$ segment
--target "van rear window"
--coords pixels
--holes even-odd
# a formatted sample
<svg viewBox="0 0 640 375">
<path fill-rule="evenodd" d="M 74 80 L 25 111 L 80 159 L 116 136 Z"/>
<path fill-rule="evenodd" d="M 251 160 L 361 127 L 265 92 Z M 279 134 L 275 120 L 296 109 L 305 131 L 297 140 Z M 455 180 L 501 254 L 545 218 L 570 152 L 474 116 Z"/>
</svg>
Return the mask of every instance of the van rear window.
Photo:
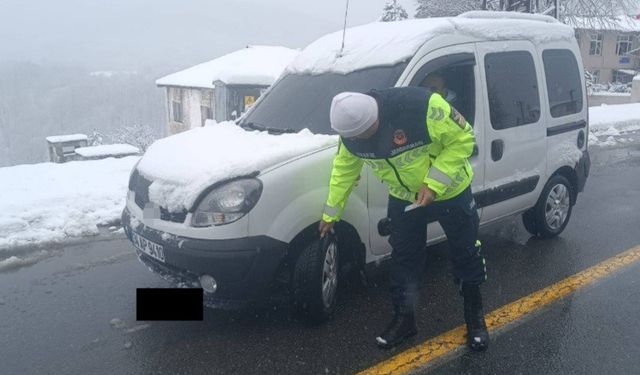
<svg viewBox="0 0 640 375">
<path fill-rule="evenodd" d="M 542 51 L 549 101 L 551 115 L 555 118 L 577 113 L 581 112 L 583 107 L 582 85 L 576 59 L 574 55 L 571 51 L 564 49 L 551 49 Z"/>
<path fill-rule="evenodd" d="M 490 53 L 485 56 L 485 68 L 488 91 L 491 123 L 494 129 L 503 129 L 535 123 L 540 119 L 540 104 L 537 77 L 532 55 L 526 51 L 509 51 L 507 52 Z"/>
</svg>

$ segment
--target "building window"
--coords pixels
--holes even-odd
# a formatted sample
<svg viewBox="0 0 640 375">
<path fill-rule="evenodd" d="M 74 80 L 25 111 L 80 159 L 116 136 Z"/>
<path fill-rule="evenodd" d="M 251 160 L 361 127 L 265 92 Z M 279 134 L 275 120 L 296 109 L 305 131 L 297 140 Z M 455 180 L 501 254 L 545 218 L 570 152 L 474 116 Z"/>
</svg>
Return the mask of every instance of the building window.
<svg viewBox="0 0 640 375">
<path fill-rule="evenodd" d="M 577 113 L 581 111 L 583 106 L 582 89 L 581 87 L 582 83 L 577 62 L 572 52 L 565 49 L 552 49 L 543 51 L 543 60 L 551 115 L 555 118 Z"/>
<path fill-rule="evenodd" d="M 182 107 L 182 103 L 176 100 L 172 101 L 172 117 L 174 122 L 177 122 L 182 123 L 183 121 Z"/>
<path fill-rule="evenodd" d="M 201 125 L 204 126 L 207 119 L 213 119 L 213 112 L 212 108 L 213 102 L 213 90 L 202 90 L 201 93 L 200 111 L 201 113 Z"/>
<path fill-rule="evenodd" d="M 512 51 L 508 52 L 489 53 L 485 57 L 485 70 L 488 87 L 488 93 L 491 123 L 493 128 L 498 130 L 530 124 L 538 122 L 540 115 L 540 102 L 538 88 L 538 84 L 534 62 L 532 55 L 526 51 Z"/>
<path fill-rule="evenodd" d="M 633 39 L 632 35 L 618 35 L 617 39 L 616 50 L 616 54 L 619 56 L 625 55 L 632 49 Z"/>
<path fill-rule="evenodd" d="M 590 46 L 589 55 L 597 55 L 597 56 L 601 55 L 602 51 L 603 34 L 601 33 L 592 33 L 594 34 L 590 34 Z"/>
<path fill-rule="evenodd" d="M 171 118 L 174 122 L 183 123 L 183 106 L 182 108 L 183 95 L 184 93 L 182 89 L 178 88 L 173 88 L 171 91 Z"/>
</svg>

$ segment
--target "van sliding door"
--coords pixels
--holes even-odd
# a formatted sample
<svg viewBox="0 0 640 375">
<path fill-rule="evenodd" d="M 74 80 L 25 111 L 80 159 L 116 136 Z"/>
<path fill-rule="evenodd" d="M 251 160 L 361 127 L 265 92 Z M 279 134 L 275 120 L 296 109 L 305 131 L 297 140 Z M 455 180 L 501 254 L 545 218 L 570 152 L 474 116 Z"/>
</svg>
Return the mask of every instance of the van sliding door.
<svg viewBox="0 0 640 375">
<path fill-rule="evenodd" d="M 481 191 L 476 191 L 476 200 L 479 206 L 483 207 L 483 221 L 492 220 L 515 213 L 534 204 L 538 194 L 546 168 L 546 140 L 541 92 L 543 85 L 539 59 L 535 46 L 527 41 L 477 43 L 482 69 L 482 80 L 485 111 L 484 123 L 486 123 L 484 147 L 486 151 L 484 155 L 485 167 L 485 188 Z"/>
</svg>

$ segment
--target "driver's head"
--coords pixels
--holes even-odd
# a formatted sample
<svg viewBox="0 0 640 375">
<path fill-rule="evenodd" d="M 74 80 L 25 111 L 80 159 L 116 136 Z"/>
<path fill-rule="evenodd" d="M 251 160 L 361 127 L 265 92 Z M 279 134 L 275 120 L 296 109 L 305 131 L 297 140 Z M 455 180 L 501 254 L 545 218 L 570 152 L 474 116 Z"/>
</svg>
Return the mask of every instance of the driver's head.
<svg viewBox="0 0 640 375">
<path fill-rule="evenodd" d="M 446 95 L 446 85 L 444 77 L 438 72 L 432 72 L 427 75 L 420 85 L 427 88 L 433 92 L 437 92 L 442 95 Z"/>
<path fill-rule="evenodd" d="M 368 95 L 354 92 L 344 92 L 335 96 L 332 101 L 330 111 L 330 120 L 332 129 L 345 138 L 369 138 L 374 134 L 378 126 L 378 106 L 376 100 L 372 97 Z"/>
</svg>

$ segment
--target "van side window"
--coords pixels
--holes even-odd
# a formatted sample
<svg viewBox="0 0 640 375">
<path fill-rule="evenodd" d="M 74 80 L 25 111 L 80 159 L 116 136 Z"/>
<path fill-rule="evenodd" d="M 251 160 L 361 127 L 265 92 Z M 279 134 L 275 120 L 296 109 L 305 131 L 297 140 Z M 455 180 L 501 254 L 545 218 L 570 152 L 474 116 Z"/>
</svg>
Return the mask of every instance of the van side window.
<svg viewBox="0 0 640 375">
<path fill-rule="evenodd" d="M 487 82 L 491 124 L 493 128 L 498 130 L 535 123 L 540 119 L 540 101 L 535 67 L 532 55 L 526 51 L 511 51 L 507 52 L 490 53 L 485 56 L 485 69 Z"/>
<path fill-rule="evenodd" d="M 583 107 L 583 103 L 581 81 L 578 67 L 576 59 L 571 51 L 564 49 L 549 49 L 542 52 L 551 115 L 555 118 L 577 113 L 581 111 Z"/>
<path fill-rule="evenodd" d="M 474 53 L 457 53 L 436 58 L 426 63 L 419 69 L 410 82 L 409 86 L 417 86 L 429 88 L 433 92 L 437 92 L 463 115 L 468 122 L 473 126 L 475 114 L 475 79 L 474 75 L 475 57 Z"/>
</svg>

